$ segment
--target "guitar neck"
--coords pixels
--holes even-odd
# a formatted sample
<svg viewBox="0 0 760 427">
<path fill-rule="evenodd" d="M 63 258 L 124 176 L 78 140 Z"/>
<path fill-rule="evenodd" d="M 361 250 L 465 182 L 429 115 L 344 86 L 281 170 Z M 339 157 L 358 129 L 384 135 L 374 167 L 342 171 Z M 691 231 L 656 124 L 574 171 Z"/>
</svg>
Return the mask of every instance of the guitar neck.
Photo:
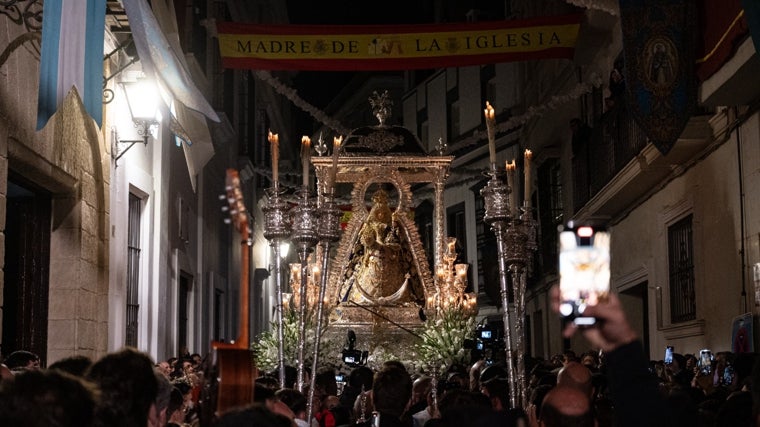
<svg viewBox="0 0 760 427">
<path fill-rule="evenodd" d="M 249 277 L 249 248 L 248 244 L 249 234 L 248 230 L 244 229 L 241 233 L 241 266 L 239 295 L 240 303 L 239 330 L 237 338 L 233 343 L 215 343 L 213 348 L 250 349 L 249 322 L 250 313 L 249 302 L 250 298 Z"/>
</svg>

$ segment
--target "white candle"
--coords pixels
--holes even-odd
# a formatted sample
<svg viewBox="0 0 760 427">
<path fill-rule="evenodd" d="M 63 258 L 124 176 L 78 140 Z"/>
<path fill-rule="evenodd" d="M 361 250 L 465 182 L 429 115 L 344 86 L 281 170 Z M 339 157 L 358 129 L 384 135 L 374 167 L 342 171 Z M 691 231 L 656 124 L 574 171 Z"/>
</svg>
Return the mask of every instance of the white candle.
<svg viewBox="0 0 760 427">
<path fill-rule="evenodd" d="M 330 171 L 330 175 L 329 184 L 332 190 L 334 189 L 336 182 L 337 169 L 338 161 L 338 157 L 340 146 L 341 146 L 343 137 L 341 136 L 339 137 L 334 137 L 334 140 L 332 156 L 332 167 Z"/>
<path fill-rule="evenodd" d="M 515 182 L 516 164 L 514 159 L 511 161 L 507 161 L 506 166 L 507 182 L 509 189 L 509 200 L 510 208 L 512 216 L 515 216 L 517 211 L 517 197 L 516 193 Z"/>
<path fill-rule="evenodd" d="M 486 102 L 486 107 L 484 111 L 485 118 L 487 129 L 489 148 L 489 156 L 491 164 L 495 164 L 496 160 L 495 133 L 495 113 L 493 108 L 487 100 Z"/>
<path fill-rule="evenodd" d="M 532 177 L 531 179 L 532 154 L 532 150 L 526 149 L 524 153 L 524 166 L 525 192 L 524 196 L 525 206 L 531 206 Z"/>
<path fill-rule="evenodd" d="M 272 171 L 272 177 L 273 187 L 277 187 L 278 179 L 278 169 L 279 149 L 279 145 L 278 134 L 273 134 L 270 129 L 268 133 L 268 139 L 271 145 Z"/>
<path fill-rule="evenodd" d="M 308 188 L 309 182 L 309 175 L 310 149 L 310 138 L 307 136 L 302 136 L 302 150 L 301 154 L 303 171 L 302 172 L 303 180 L 302 184 L 304 188 Z"/>
</svg>

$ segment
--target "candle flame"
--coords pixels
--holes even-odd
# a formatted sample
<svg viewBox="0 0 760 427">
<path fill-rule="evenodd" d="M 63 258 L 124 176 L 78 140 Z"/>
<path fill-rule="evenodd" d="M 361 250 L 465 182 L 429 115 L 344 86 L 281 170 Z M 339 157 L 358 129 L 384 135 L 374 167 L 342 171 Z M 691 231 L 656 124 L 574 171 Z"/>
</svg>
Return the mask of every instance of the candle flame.
<svg viewBox="0 0 760 427">
<path fill-rule="evenodd" d="M 488 120 L 494 120 L 495 116 L 495 113 L 493 108 L 489 102 L 490 101 L 486 101 L 486 107 L 484 111 L 485 117 Z"/>
</svg>

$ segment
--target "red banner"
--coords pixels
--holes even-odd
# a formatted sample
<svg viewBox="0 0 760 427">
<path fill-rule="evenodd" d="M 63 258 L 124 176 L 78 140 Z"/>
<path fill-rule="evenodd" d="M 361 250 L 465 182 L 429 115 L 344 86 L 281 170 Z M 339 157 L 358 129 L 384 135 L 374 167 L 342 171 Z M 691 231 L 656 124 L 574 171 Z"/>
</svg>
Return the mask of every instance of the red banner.
<svg viewBox="0 0 760 427">
<path fill-rule="evenodd" d="M 279 70 L 323 70 L 327 71 L 390 70 L 452 67 L 547 58 L 572 58 L 578 36 L 582 14 L 518 21 L 509 21 L 444 24 L 362 26 L 264 25 L 217 22 L 218 40 L 224 68 Z"/>
</svg>

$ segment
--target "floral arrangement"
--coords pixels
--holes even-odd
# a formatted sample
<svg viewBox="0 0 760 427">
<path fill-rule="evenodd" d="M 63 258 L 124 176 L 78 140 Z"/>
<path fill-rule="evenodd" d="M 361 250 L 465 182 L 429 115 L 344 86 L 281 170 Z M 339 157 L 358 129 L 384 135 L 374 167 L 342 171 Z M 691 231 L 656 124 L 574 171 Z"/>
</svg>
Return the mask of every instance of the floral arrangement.
<svg viewBox="0 0 760 427">
<path fill-rule="evenodd" d="M 454 363 L 467 363 L 468 351 L 464 347 L 465 340 L 473 337 L 475 325 L 475 317 L 465 314 L 459 307 L 442 310 L 437 316 L 428 319 L 425 323 L 420 334 L 422 339 L 416 346 L 416 352 L 421 363 L 428 369 L 442 371 Z"/>
<path fill-rule="evenodd" d="M 251 346 L 254 353 L 254 359 L 258 368 L 264 371 L 272 371 L 278 367 L 278 339 L 277 334 L 278 324 L 274 321 L 271 328 L 258 336 Z M 297 366 L 299 327 L 299 316 L 295 310 L 286 310 L 283 314 L 283 341 L 285 365 Z M 341 354 L 336 342 L 326 339 L 324 327 L 321 333 L 319 355 L 320 367 L 333 365 L 332 361 Z M 307 315 L 305 325 L 304 362 L 307 366 L 311 367 L 316 339 L 316 327 L 314 321 L 314 316 Z"/>
</svg>

